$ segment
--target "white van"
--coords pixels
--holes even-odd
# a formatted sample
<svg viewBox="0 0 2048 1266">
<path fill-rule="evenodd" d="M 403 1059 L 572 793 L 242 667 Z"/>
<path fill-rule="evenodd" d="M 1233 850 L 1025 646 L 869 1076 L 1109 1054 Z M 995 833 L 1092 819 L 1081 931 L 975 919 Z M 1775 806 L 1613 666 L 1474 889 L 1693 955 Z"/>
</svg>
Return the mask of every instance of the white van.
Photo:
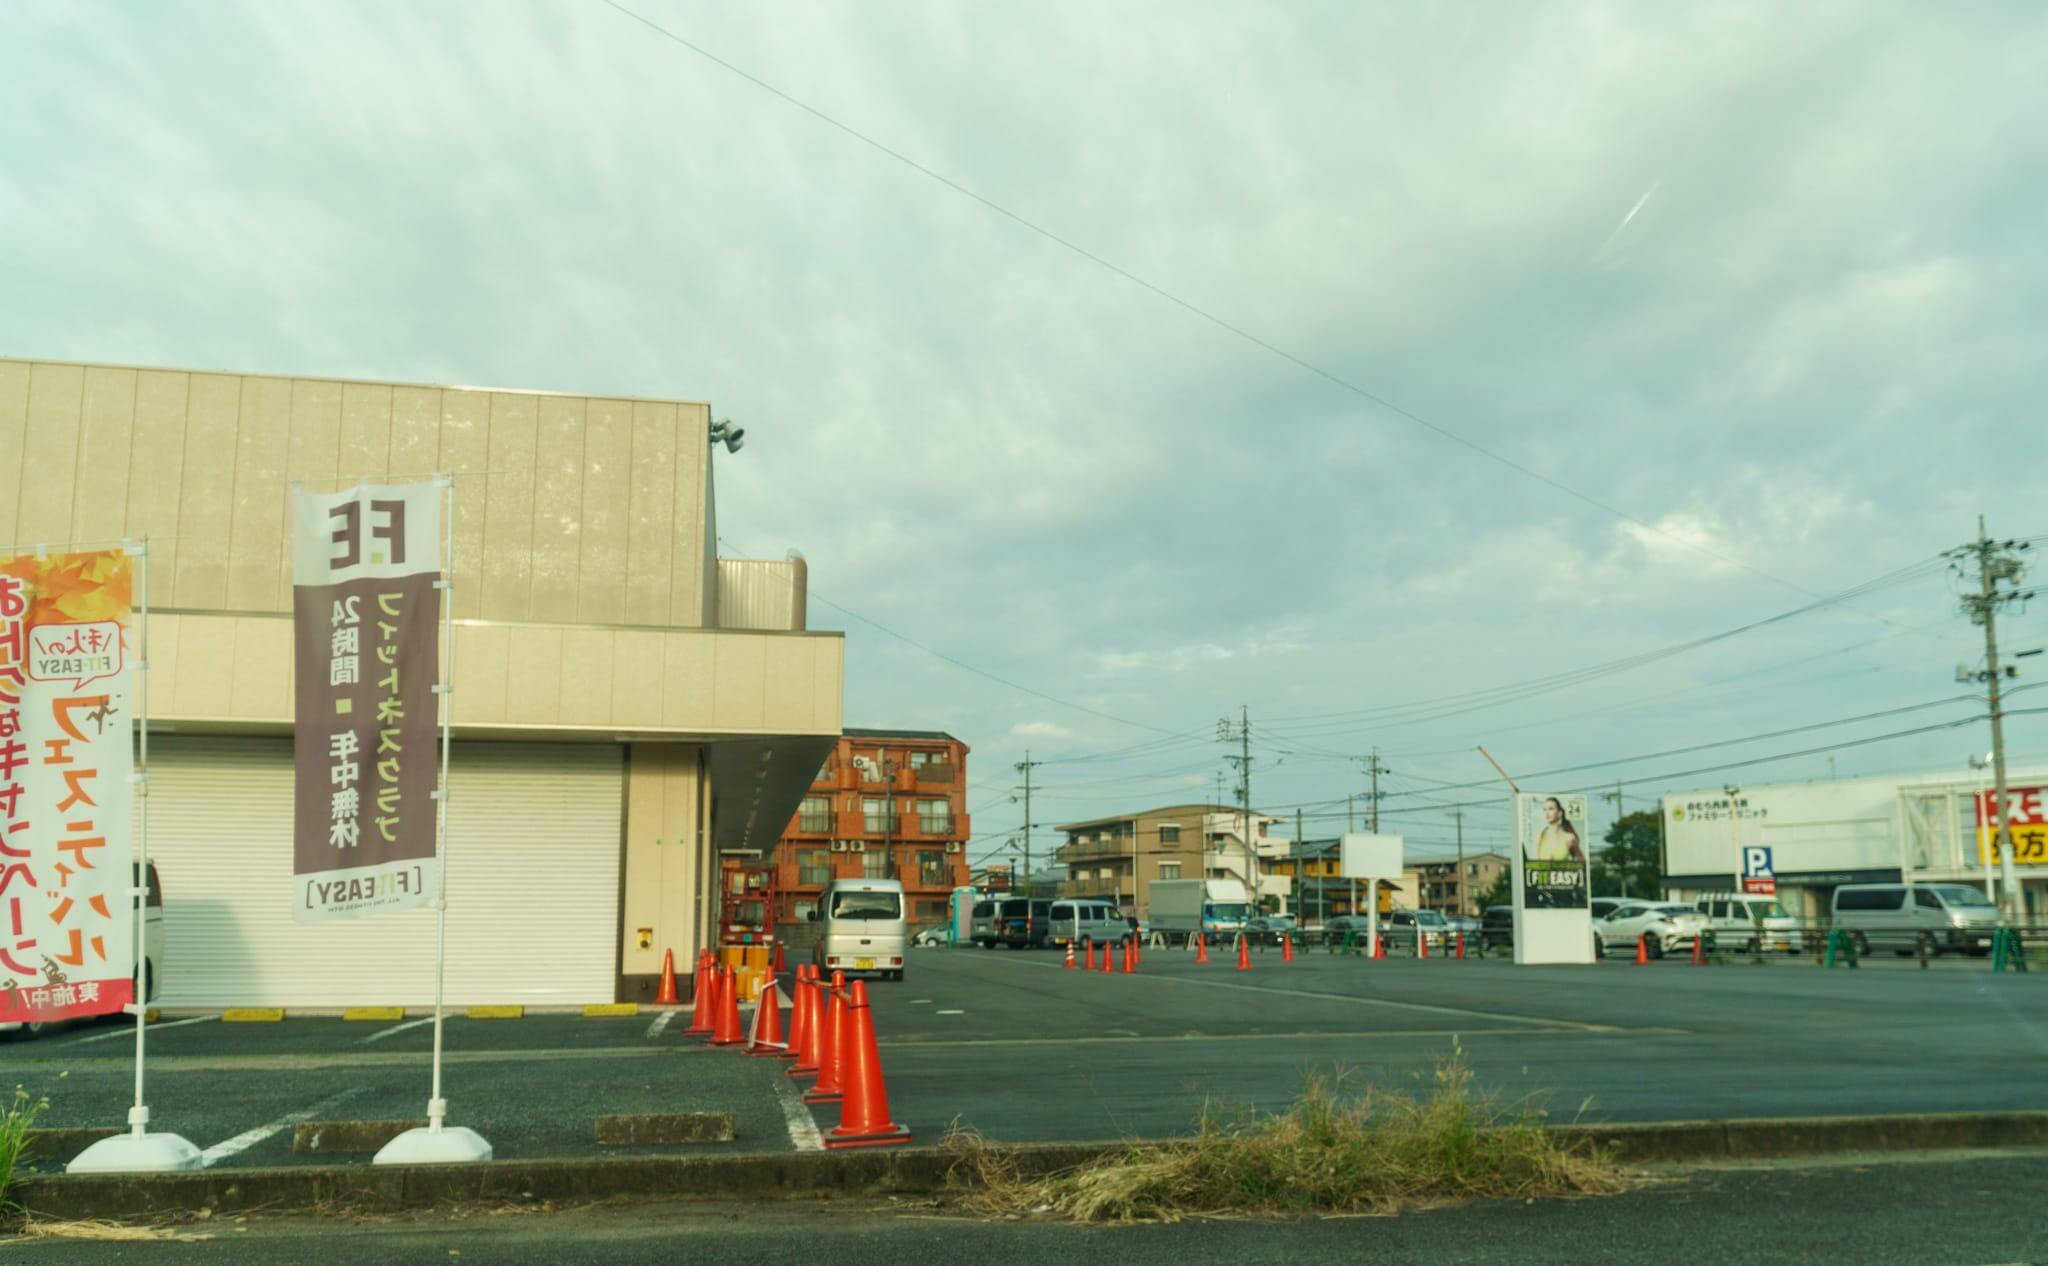
<svg viewBox="0 0 2048 1266">
<path fill-rule="evenodd" d="M 1961 883 L 1843 885 L 1833 893 L 1833 927 L 1850 932 L 1860 953 L 1874 946 L 1891 949 L 1900 954 L 1912 954 L 1922 933 L 1930 938 L 1933 952 L 1960 951 L 1976 954 L 1988 953 L 1998 921 L 1998 910 L 1979 888 Z"/>
<path fill-rule="evenodd" d="M 896 980 L 902 980 L 909 936 L 902 883 L 898 880 L 852 878 L 834 880 L 825 890 L 811 918 L 821 924 L 813 949 L 813 961 L 824 971 L 875 972 Z"/>
<path fill-rule="evenodd" d="M 992 898 L 982 897 L 974 903 L 970 917 L 970 939 L 981 948 L 990 949 L 996 945 L 999 909 L 1000 903 Z"/>
<path fill-rule="evenodd" d="M 1789 914 L 1772 896 L 1732 892 L 1705 893 L 1696 900 L 1696 908 L 1707 915 L 1717 948 L 1747 953 L 1756 947 L 1759 937 L 1763 949 L 1795 953 L 1802 949 L 1802 936 L 1798 920 Z"/>
<path fill-rule="evenodd" d="M 1117 906 L 1107 900 L 1078 898 L 1058 900 L 1052 903 L 1048 914 L 1049 926 L 1044 943 L 1056 947 L 1087 942 L 1098 944 L 1115 941 L 1128 934 L 1129 924 Z"/>
</svg>

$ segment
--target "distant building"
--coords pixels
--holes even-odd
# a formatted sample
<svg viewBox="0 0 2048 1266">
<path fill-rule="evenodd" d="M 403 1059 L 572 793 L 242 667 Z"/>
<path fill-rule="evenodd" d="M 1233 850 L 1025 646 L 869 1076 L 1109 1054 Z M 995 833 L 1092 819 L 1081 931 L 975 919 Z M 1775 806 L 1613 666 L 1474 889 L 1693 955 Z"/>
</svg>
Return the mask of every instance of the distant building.
<svg viewBox="0 0 2048 1266">
<path fill-rule="evenodd" d="M 1283 841 L 1284 851 L 1263 865 L 1276 882 L 1288 885 L 1286 909 L 1308 923 L 1316 925 L 1331 917 L 1367 912 L 1367 882 L 1340 877 L 1338 838 L 1317 840 Z M 1417 909 L 1423 880 L 1415 867 L 1407 868 L 1399 879 L 1380 881 L 1381 910 Z"/>
<path fill-rule="evenodd" d="M 805 923 L 830 879 L 862 877 L 899 879 L 905 887 L 908 917 L 914 924 L 943 921 L 950 891 L 970 882 L 964 844 L 971 831 L 964 803 L 968 746 L 945 732 L 847 728 L 839 738 L 777 844 L 776 906 L 780 922 Z"/>
<path fill-rule="evenodd" d="M 1269 907 L 1283 907 L 1291 885 L 1270 870 L 1271 863 L 1284 855 L 1288 842 L 1270 833 L 1277 818 L 1252 813 L 1248 830 L 1245 811 L 1216 804 L 1183 804 L 1057 826 L 1067 841 L 1055 854 L 1055 862 L 1066 867 L 1067 876 L 1057 889 L 1060 897 L 1100 897 L 1116 901 L 1126 912 L 1147 913 L 1151 883 L 1161 879 L 1234 878 L 1248 884 L 1257 873 L 1259 898 Z"/>
<path fill-rule="evenodd" d="M 1509 856 L 1494 852 L 1467 855 L 1461 862 L 1455 860 L 1419 863 L 1414 868 L 1420 877 L 1420 907 L 1448 914 L 1477 915 L 1479 901 L 1492 887 L 1502 873 L 1512 867 Z"/>
</svg>

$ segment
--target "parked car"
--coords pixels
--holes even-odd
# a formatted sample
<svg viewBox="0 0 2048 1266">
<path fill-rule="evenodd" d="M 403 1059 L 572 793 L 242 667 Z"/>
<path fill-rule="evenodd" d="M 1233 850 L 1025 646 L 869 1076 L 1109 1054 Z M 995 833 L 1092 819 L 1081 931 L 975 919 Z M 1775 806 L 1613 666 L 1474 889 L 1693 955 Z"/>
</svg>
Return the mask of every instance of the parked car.
<svg viewBox="0 0 2048 1266">
<path fill-rule="evenodd" d="M 157 866 L 152 861 L 147 869 L 146 895 L 144 899 L 144 939 L 139 951 L 136 991 L 144 1005 L 156 999 L 161 991 L 161 973 L 165 958 L 163 892 Z M 35 1037 L 57 1024 L 72 1023 L 68 1020 L 52 1022 L 37 1021 L 0 1023 L 0 1036 L 17 1035 L 24 1037 Z M 109 1011 L 99 1018 L 120 1017 L 121 1011 Z"/>
<path fill-rule="evenodd" d="M 996 925 L 996 940 L 1013 949 L 1043 948 L 1046 944 L 1050 929 L 1050 910 L 1053 903 L 1048 899 L 1006 898 L 999 903 Z"/>
<path fill-rule="evenodd" d="M 1620 898 L 1593 897 L 1589 901 L 1589 908 L 1592 918 L 1596 921 L 1603 919 L 1625 903 L 1626 899 Z"/>
<path fill-rule="evenodd" d="M 814 963 L 824 972 L 877 972 L 889 979 L 902 980 L 909 937 L 904 915 L 905 903 L 901 881 L 889 879 L 842 878 L 833 880 L 822 893 L 818 909 L 811 912 L 810 919 L 820 925 L 812 951 Z"/>
<path fill-rule="evenodd" d="M 1444 916 L 1448 926 L 1454 934 L 1462 934 L 1470 938 L 1475 937 L 1483 928 L 1482 920 L 1477 917 L 1463 914 L 1451 913 Z"/>
<path fill-rule="evenodd" d="M 951 924 L 940 924 L 922 929 L 916 933 L 912 939 L 913 946 L 921 948 L 944 947 L 951 943 L 950 932 Z"/>
<path fill-rule="evenodd" d="M 1382 920 L 1382 930 L 1390 949 L 1395 946 L 1413 947 L 1426 940 L 1429 952 L 1438 953 L 1450 947 L 1451 933 L 1446 917 L 1439 912 L 1428 910 L 1396 910 Z"/>
<path fill-rule="evenodd" d="M 1482 913 L 1480 939 L 1485 948 L 1490 951 L 1512 949 L 1514 942 L 1514 909 L 1512 905 L 1490 906 Z"/>
<path fill-rule="evenodd" d="M 1912 953 L 1924 934 L 1935 952 L 1953 951 L 1986 954 L 1999 921 L 1997 909 L 1978 887 L 1960 883 L 1843 885 L 1833 895 L 1833 927 L 1850 931 L 1860 954 L 1874 947 L 1889 948 L 1900 954 Z"/>
<path fill-rule="evenodd" d="M 1326 919 L 1323 925 L 1323 939 L 1325 944 L 1336 945 L 1341 943 L 1354 933 L 1362 940 L 1369 934 L 1370 923 L 1367 915 L 1341 915 Z"/>
<path fill-rule="evenodd" d="M 1749 952 L 1757 948 L 1796 953 L 1803 947 L 1800 923 L 1771 897 L 1754 894 L 1720 892 L 1701 895 L 1695 902 L 1696 908 L 1707 915 L 1717 948 Z"/>
<path fill-rule="evenodd" d="M 1128 932 L 1127 920 L 1117 905 L 1107 899 L 1063 899 L 1050 903 L 1048 914 L 1048 927 L 1042 943 L 1057 947 L 1084 943 L 1097 944 L 1119 940 Z"/>
<path fill-rule="evenodd" d="M 981 899 L 973 905 L 970 916 L 970 939 L 981 948 L 992 949 L 996 943 L 996 919 L 999 902 L 994 899 Z"/>
<path fill-rule="evenodd" d="M 1593 924 L 1595 954 L 1602 957 L 1613 948 L 1633 952 L 1640 940 L 1652 959 L 1676 950 L 1688 951 L 1707 925 L 1707 916 L 1694 907 L 1675 903 L 1628 902 Z"/>
<path fill-rule="evenodd" d="M 1246 929 L 1248 936 L 1255 942 L 1278 945 L 1283 935 L 1298 937 L 1296 920 L 1292 916 L 1281 914 L 1256 916 L 1247 922 Z"/>
</svg>

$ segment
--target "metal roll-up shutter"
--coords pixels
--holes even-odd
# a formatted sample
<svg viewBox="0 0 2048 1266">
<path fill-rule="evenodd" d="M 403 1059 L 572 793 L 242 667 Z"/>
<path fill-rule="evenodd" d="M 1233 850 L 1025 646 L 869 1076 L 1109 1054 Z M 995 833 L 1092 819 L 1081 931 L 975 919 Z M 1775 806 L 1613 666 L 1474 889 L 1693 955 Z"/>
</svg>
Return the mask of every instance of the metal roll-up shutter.
<svg viewBox="0 0 2048 1266">
<path fill-rule="evenodd" d="M 165 891 L 166 948 L 159 1005 L 167 1007 L 277 1006 L 311 1008 L 432 1003 L 436 919 L 426 909 L 322 923 L 299 923 L 292 916 L 293 771 L 290 739 L 151 736 L 149 846 Z M 450 763 L 447 998 L 451 1005 L 513 1003 L 540 1006 L 610 1001 L 615 990 L 623 763 L 616 745 L 456 743 Z"/>
</svg>

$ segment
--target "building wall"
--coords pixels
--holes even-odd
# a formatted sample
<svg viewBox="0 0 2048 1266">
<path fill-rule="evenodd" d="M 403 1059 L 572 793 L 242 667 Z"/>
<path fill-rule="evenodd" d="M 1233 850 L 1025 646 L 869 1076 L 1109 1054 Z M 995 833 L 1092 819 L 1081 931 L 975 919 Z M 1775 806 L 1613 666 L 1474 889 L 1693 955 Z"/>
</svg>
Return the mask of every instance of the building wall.
<svg viewBox="0 0 2048 1266">
<path fill-rule="evenodd" d="M 1068 837 L 1054 858 L 1067 866 L 1068 878 L 1060 886 L 1058 895 L 1120 899 L 1126 912 L 1145 913 L 1149 908 L 1150 885 L 1162 878 L 1205 879 L 1205 819 L 1215 806 L 1183 805 L 1152 810 L 1121 819 L 1104 819 L 1057 828 Z M 1162 828 L 1178 827 L 1178 841 L 1162 839 Z"/>
<path fill-rule="evenodd" d="M 457 617 L 548 623 L 701 627 L 710 604 L 708 406 L 693 403 L 0 359 L 0 542 L 26 545 L 152 538 L 151 604 L 159 609 L 280 613 L 290 612 L 289 490 L 294 482 L 325 491 L 360 481 L 410 482 L 445 472 L 456 477 L 453 604 Z"/>
<path fill-rule="evenodd" d="M 904 883 L 911 918 L 918 923 L 943 918 L 947 894 L 970 881 L 964 841 L 973 833 L 966 808 L 968 745 L 949 737 L 890 737 L 842 734 L 805 797 L 828 802 L 823 822 L 807 821 L 801 806 L 786 826 L 776 848 L 776 907 L 778 923 L 798 926 L 823 891 L 824 880 L 805 878 L 802 857 L 809 854 L 823 862 L 830 878 L 855 878 L 869 873 L 870 866 Z M 896 802 L 898 826 L 895 831 L 869 830 L 864 800 L 886 798 Z M 853 764 L 855 755 L 891 760 L 898 767 L 888 783 L 873 781 Z M 946 829 L 925 832 L 917 802 L 941 800 L 948 804 Z M 936 854 L 940 862 L 934 875 L 918 864 L 921 855 Z M 912 753 L 942 758 L 919 769 L 911 766 Z"/>
</svg>

